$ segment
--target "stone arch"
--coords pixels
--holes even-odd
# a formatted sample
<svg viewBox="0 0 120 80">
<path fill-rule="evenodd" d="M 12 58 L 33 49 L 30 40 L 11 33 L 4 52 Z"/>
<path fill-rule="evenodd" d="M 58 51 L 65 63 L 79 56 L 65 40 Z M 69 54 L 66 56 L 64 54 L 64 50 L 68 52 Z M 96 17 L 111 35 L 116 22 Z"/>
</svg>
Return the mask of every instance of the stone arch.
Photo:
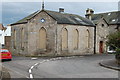
<svg viewBox="0 0 120 80">
<path fill-rule="evenodd" d="M 42 49 L 46 49 L 47 37 L 46 29 L 43 27 L 39 30 L 39 48 Z"/>
<path fill-rule="evenodd" d="M 76 28 L 73 32 L 74 36 L 73 34 L 73 47 L 74 49 L 78 49 L 79 45 L 78 47 L 79 43 L 79 32 Z"/>
<path fill-rule="evenodd" d="M 68 47 L 68 30 L 65 28 L 63 28 L 62 31 L 62 50 L 66 50 Z"/>
<path fill-rule="evenodd" d="M 87 28 L 86 35 L 86 42 L 87 48 L 90 48 L 90 33 L 88 29 Z"/>
<path fill-rule="evenodd" d="M 21 48 L 25 47 L 24 46 L 24 29 L 22 27 L 21 32 Z"/>
</svg>

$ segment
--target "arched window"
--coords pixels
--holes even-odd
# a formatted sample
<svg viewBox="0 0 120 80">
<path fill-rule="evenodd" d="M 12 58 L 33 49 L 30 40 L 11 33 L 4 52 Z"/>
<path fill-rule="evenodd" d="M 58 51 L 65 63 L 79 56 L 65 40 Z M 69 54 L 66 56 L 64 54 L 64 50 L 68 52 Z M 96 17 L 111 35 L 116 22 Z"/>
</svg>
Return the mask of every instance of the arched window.
<svg viewBox="0 0 120 80">
<path fill-rule="evenodd" d="M 47 36 L 45 28 L 41 28 L 39 32 L 39 48 L 42 49 L 46 49 L 46 43 L 47 39 L 46 38 Z"/>
<path fill-rule="evenodd" d="M 25 47 L 24 46 L 24 29 L 22 27 L 21 32 L 21 48 Z"/>
<path fill-rule="evenodd" d="M 62 31 L 62 50 L 66 50 L 68 47 L 68 32 L 66 28 L 65 27 Z"/>
<path fill-rule="evenodd" d="M 90 33 L 88 29 L 87 31 L 86 34 L 87 32 L 86 37 L 86 39 L 87 43 L 86 41 L 87 48 L 90 48 Z"/>
<path fill-rule="evenodd" d="M 73 31 L 74 36 L 73 37 L 73 45 L 74 49 L 78 49 L 79 41 L 79 33 L 77 29 Z"/>
<path fill-rule="evenodd" d="M 13 46 L 15 50 L 16 48 L 16 30 L 14 28 L 13 39 L 14 39 Z"/>
</svg>

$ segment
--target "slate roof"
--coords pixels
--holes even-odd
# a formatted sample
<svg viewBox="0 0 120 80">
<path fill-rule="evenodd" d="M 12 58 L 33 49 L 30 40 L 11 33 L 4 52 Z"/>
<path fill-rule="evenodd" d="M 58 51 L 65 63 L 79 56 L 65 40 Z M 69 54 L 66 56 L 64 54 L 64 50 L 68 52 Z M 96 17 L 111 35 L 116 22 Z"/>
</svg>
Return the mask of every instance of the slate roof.
<svg viewBox="0 0 120 80">
<path fill-rule="evenodd" d="M 93 14 L 92 16 L 92 20 L 95 24 L 102 18 L 104 18 L 108 24 L 120 24 L 120 11 L 113 11 L 115 12 L 110 12 L 97 14 Z"/>
<path fill-rule="evenodd" d="M 93 26 L 94 26 L 94 23 L 93 23 L 89 20 L 85 18 L 78 15 L 65 13 L 55 12 L 57 11 L 42 10 L 44 11 L 54 19 L 56 20 L 58 24 L 67 24 L 80 25 Z M 21 20 L 20 20 L 17 22 L 10 25 L 12 25 L 24 23 L 27 23 L 27 19 L 29 19 L 35 16 L 36 15 L 42 11 L 36 11 L 36 12 L 26 17 Z"/>
</svg>

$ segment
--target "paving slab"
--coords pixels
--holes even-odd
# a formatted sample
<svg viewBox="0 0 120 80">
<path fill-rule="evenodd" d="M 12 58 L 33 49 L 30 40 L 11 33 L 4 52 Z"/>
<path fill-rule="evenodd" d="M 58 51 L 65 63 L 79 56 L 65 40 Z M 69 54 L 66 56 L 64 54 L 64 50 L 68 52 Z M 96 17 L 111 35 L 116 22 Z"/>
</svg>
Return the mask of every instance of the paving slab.
<svg viewBox="0 0 120 80">
<path fill-rule="evenodd" d="M 116 60 L 114 59 L 110 60 L 104 60 L 99 63 L 101 66 L 112 69 L 120 71 L 120 65 L 118 65 Z"/>
</svg>

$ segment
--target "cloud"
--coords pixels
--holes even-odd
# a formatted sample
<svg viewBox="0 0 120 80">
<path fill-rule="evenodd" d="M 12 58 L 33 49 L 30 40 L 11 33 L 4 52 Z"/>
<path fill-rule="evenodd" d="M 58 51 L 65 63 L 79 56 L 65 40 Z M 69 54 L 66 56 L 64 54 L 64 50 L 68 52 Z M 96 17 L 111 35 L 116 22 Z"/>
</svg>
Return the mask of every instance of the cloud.
<svg viewBox="0 0 120 80">
<path fill-rule="evenodd" d="M 118 2 L 120 0 L 45 0 L 45 2 Z M 42 0 L 1 0 L 4 2 L 42 2 Z"/>
<path fill-rule="evenodd" d="M 0 3 L 0 23 L 2 23 L 2 3 Z"/>
<path fill-rule="evenodd" d="M 73 3 L 69 2 L 45 2 L 45 9 L 54 11 L 58 11 L 59 7 L 64 7 L 66 13 L 78 14 L 79 15 L 83 16 L 85 15 L 85 11 L 87 8 L 91 8 L 96 12 L 94 13 L 103 12 L 114 11 L 118 9 L 118 5 L 117 4 L 119 3 L 115 2 L 107 2 L 109 3 L 101 2 L 71 2 Z M 4 24 L 8 24 L 13 23 L 25 17 L 34 12 L 38 10 L 41 10 L 41 2 L 3 2 L 2 5 L 2 19 L 4 20 L 2 20 Z M 105 5 L 105 9 L 104 7 Z"/>
</svg>

